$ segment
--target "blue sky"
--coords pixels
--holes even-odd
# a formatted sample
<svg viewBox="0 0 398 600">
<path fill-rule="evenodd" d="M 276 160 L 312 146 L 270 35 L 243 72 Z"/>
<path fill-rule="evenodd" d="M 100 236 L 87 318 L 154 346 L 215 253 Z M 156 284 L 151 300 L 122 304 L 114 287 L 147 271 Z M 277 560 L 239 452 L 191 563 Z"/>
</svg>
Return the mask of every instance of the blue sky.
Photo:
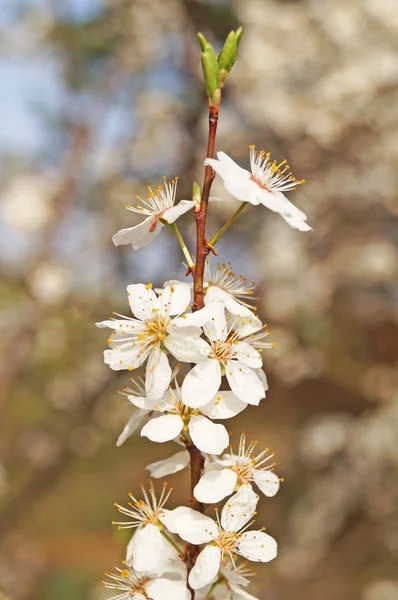
<svg viewBox="0 0 398 600">
<path fill-rule="evenodd" d="M 58 74 L 58 62 L 49 56 L 41 56 L 19 55 L 15 52 L 6 51 L 3 47 L 0 57 L 0 152 L 8 151 L 29 156 L 42 150 L 44 139 L 41 119 L 38 113 L 39 109 L 45 109 L 46 113 L 55 113 L 63 100 L 63 93 Z M 48 0 L 3 0 L 0 10 L 0 35 L 6 36 L 15 28 L 16 33 L 23 33 L 17 22 L 19 11 L 25 7 L 46 11 L 49 4 Z M 103 7 L 103 0 L 67 0 L 63 2 L 62 17 L 78 21 L 93 17 Z"/>
</svg>

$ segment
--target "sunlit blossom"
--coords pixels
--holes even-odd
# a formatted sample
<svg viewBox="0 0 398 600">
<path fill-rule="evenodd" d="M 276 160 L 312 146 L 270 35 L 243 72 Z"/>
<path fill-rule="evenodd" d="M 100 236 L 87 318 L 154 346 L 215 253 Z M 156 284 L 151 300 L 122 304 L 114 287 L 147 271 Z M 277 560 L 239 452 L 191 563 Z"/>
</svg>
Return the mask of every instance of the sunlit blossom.
<svg viewBox="0 0 398 600">
<path fill-rule="evenodd" d="M 149 193 L 146 198 L 136 197 L 138 202 L 132 206 L 127 204 L 125 208 L 146 217 L 144 221 L 133 227 L 120 230 L 112 238 L 115 245 L 131 244 L 135 250 L 140 248 L 150 243 L 160 232 L 164 226 L 165 222 L 170 224 L 175 222 L 177 218 L 193 208 L 195 202 L 188 200 L 181 200 L 176 206 L 175 203 L 178 178 L 177 177 L 168 183 L 165 177 L 163 185 L 159 185 L 154 192 L 150 186 L 148 187 Z"/>
<path fill-rule="evenodd" d="M 280 485 L 280 479 L 272 470 L 276 464 L 272 461 L 275 454 L 266 449 L 255 455 L 256 441 L 252 442 L 246 447 L 246 437 L 242 433 L 237 454 L 234 454 L 231 446 L 231 451 L 215 464 L 209 465 L 194 490 L 195 497 L 201 502 L 208 503 L 216 503 L 230 495 L 241 486 L 254 482 L 265 496 L 272 497 L 278 492 Z"/>
<path fill-rule="evenodd" d="M 307 216 L 288 200 L 283 192 L 295 190 L 297 185 L 304 184 L 304 180 L 297 180 L 291 172 L 286 160 L 278 164 L 270 158 L 270 154 L 263 151 L 257 152 L 254 146 L 250 146 L 250 154 L 251 172 L 242 168 L 226 154 L 222 152 L 217 152 L 217 159 L 206 158 L 205 165 L 210 165 L 223 180 L 226 189 L 239 200 L 256 205 L 260 204 L 279 214 L 288 222 L 291 227 L 304 231 L 312 230 L 306 222 Z"/>
</svg>

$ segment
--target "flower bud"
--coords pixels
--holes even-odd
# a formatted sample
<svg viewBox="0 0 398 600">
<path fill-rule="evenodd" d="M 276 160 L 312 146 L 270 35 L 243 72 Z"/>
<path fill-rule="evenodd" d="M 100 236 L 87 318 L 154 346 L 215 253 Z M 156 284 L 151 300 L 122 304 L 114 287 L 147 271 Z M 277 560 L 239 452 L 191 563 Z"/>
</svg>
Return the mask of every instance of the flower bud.
<svg viewBox="0 0 398 600">
<path fill-rule="evenodd" d="M 217 96 L 217 91 L 220 87 L 220 78 L 219 67 L 213 47 L 209 44 L 204 36 L 200 33 L 198 33 L 198 38 L 200 42 L 202 49 L 201 59 L 207 96 L 212 101 L 214 101 L 214 97 Z"/>
<path fill-rule="evenodd" d="M 243 32 L 243 28 L 241 27 L 236 31 L 231 31 L 228 35 L 224 45 L 218 57 L 218 63 L 220 71 L 220 79 L 221 87 L 223 86 L 225 81 L 235 62 L 237 53 L 237 49 Z"/>
</svg>

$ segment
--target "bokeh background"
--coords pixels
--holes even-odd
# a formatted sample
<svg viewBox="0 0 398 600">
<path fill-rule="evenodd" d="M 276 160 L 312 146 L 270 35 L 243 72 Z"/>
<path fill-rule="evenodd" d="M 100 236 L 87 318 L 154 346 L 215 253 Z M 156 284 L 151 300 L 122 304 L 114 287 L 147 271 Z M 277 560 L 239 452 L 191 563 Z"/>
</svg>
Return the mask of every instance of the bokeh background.
<svg viewBox="0 0 398 600">
<path fill-rule="evenodd" d="M 308 181 L 290 196 L 306 214 L 315 231 L 303 234 L 289 228 L 281 218 L 257 207 L 248 209 L 218 245 L 220 261 L 231 260 L 236 271 L 258 281 L 260 315 L 269 325 L 277 349 L 264 355 L 271 390 L 259 409 L 250 409 L 229 424 L 235 441 L 242 431 L 277 451 L 277 472 L 286 479 L 277 497 L 263 500 L 259 519 L 280 542 L 280 555 L 272 564 L 259 568 L 251 590 L 262 600 L 397 600 L 398 510 L 398 235 L 397 169 L 398 149 L 398 2 L 394 0 L 2 0 L 0 14 L 1 367 L 0 372 L 0 588 L 7 600 L 102 600 L 107 597 L 100 584 L 103 571 L 122 561 L 126 538 L 112 530 L 113 501 L 123 502 L 147 477 L 144 466 L 172 450 L 135 437 L 118 449 L 114 443 L 131 411 L 115 390 L 127 382 L 127 374 L 114 374 L 101 362 L 107 334 L 93 326 L 113 310 L 125 312 L 126 284 L 185 277 L 176 242 L 166 231 L 149 247 L 134 253 L 129 247 L 113 248 L 111 234 L 136 221 L 122 206 L 164 176 L 180 175 L 179 198 L 188 197 L 194 179 L 202 181 L 206 134 L 206 111 L 196 34 L 199 29 L 219 48 L 228 31 L 242 23 L 244 30 L 238 61 L 225 89 L 217 145 L 245 165 L 250 143 L 289 161 L 296 176 Z M 210 229 L 215 232 L 238 205 L 232 200 L 211 207 Z M 187 473 L 169 479 L 176 489 L 173 504 L 187 500 Z M 188 214 L 179 223 L 192 243 L 195 229 Z M 214 192 L 223 195 L 223 187 L 216 181 Z"/>
</svg>

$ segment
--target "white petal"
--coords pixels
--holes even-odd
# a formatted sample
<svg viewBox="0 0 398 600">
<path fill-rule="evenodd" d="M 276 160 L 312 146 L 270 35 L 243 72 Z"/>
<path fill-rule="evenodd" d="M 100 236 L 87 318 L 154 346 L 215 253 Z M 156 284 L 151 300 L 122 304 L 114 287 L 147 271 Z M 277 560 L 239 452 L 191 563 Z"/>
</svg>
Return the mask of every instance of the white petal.
<svg viewBox="0 0 398 600">
<path fill-rule="evenodd" d="M 132 370 L 137 368 L 143 364 L 147 358 L 148 352 L 142 352 L 138 345 L 129 344 L 125 344 L 112 349 L 104 351 L 104 362 L 109 365 L 112 370 L 120 370 L 127 369 Z"/>
<path fill-rule="evenodd" d="M 198 449 L 203 452 L 217 455 L 222 453 L 225 448 L 229 445 L 229 438 L 228 433 L 224 426 L 220 424 L 215 424 L 208 418 L 200 415 L 198 416 L 191 417 L 189 424 L 189 432 L 193 442 Z"/>
<path fill-rule="evenodd" d="M 151 600 L 190 600 L 191 596 L 189 591 L 186 586 L 186 583 L 182 581 L 173 581 L 163 578 L 157 579 L 151 581 L 145 586 Z"/>
<path fill-rule="evenodd" d="M 221 369 L 218 361 L 214 359 L 207 359 L 206 363 L 196 365 L 185 377 L 182 387 L 182 397 L 184 404 L 193 408 L 197 408 L 211 401 L 217 393 L 221 383 Z"/>
<path fill-rule="evenodd" d="M 261 531 L 248 531 L 250 532 L 243 533 L 239 545 L 239 551 L 247 559 L 258 562 L 268 562 L 274 559 L 277 555 L 277 541 L 269 535 Z"/>
<path fill-rule="evenodd" d="M 154 524 L 149 524 L 141 528 L 137 529 L 130 542 L 127 549 L 127 554 L 126 561 L 129 566 L 133 565 L 135 570 L 139 571 L 143 571 L 155 569 L 162 562 L 162 553 L 164 544 L 164 540 L 158 528 Z"/>
<path fill-rule="evenodd" d="M 253 347 L 249 343 L 245 342 L 239 342 L 234 346 L 235 355 L 238 361 L 242 364 L 253 369 L 260 369 L 262 366 L 262 358 L 260 353 Z"/>
<path fill-rule="evenodd" d="M 195 202 L 188 200 L 181 200 L 178 204 L 170 208 L 165 210 L 163 214 L 163 219 L 167 221 L 170 224 L 175 222 L 179 217 L 187 212 L 193 208 Z"/>
<path fill-rule="evenodd" d="M 194 489 L 194 497 L 200 502 L 211 504 L 216 503 L 233 493 L 237 479 L 237 474 L 229 469 L 223 469 L 219 470 L 212 470 L 205 472 Z"/>
<path fill-rule="evenodd" d="M 146 381 L 145 379 L 146 392 L 149 399 L 158 399 L 162 398 L 164 393 L 169 385 L 172 374 L 167 355 L 161 350 L 159 344 L 149 354 L 146 370 Z"/>
<path fill-rule="evenodd" d="M 264 388 L 259 378 L 253 370 L 236 361 L 230 360 L 226 367 L 226 376 L 231 389 L 239 399 L 252 405 L 258 405 L 261 399 L 265 397 L 265 393 Z"/>
<path fill-rule="evenodd" d="M 162 521 L 168 530 L 172 533 L 176 533 L 185 541 L 198 545 L 212 541 L 217 534 L 217 527 L 214 521 L 210 518 L 190 508 L 182 506 L 170 511 L 166 511 Z"/>
<path fill-rule="evenodd" d="M 205 340 L 199 337 L 201 330 L 195 327 L 186 327 L 182 328 L 172 328 L 170 333 L 164 341 L 164 344 L 169 351 L 178 361 L 187 362 L 202 362 L 207 356 L 210 350 L 210 347 Z M 198 336 L 192 335 L 192 331 L 198 332 Z"/>
<path fill-rule="evenodd" d="M 255 482 L 264 495 L 268 497 L 273 497 L 278 491 L 280 487 L 280 480 L 274 472 L 267 470 L 262 471 L 258 470 L 254 470 L 253 478 Z"/>
<path fill-rule="evenodd" d="M 140 248 L 140 242 L 146 235 L 149 231 L 153 219 L 150 215 L 146 219 L 139 224 L 133 227 L 120 230 L 112 237 L 113 243 L 117 246 L 127 244 L 138 245 Z"/>
<path fill-rule="evenodd" d="M 150 464 L 146 468 L 150 473 L 152 477 L 157 478 L 161 478 L 170 474 L 173 474 L 185 468 L 189 464 L 190 458 L 189 453 L 186 449 L 182 451 L 177 453 L 166 459 L 155 462 Z"/>
<path fill-rule="evenodd" d="M 272 210 L 279 213 L 289 224 L 291 227 L 299 229 L 301 231 L 309 231 L 311 229 L 306 222 L 306 215 L 288 200 L 284 194 L 278 191 L 272 191 L 271 193 L 267 193 L 265 189 L 261 191 L 264 192 L 259 194 L 259 198 L 262 203 L 269 208 L 271 207 L 269 196 L 272 196 L 272 200 L 274 203 Z"/>
<path fill-rule="evenodd" d="M 253 313 L 247 317 L 242 317 L 237 320 L 234 325 L 234 329 L 239 331 L 239 336 L 243 338 L 262 329 L 263 325 L 262 321 Z"/>
<path fill-rule="evenodd" d="M 151 420 L 141 429 L 141 436 L 149 439 L 154 442 L 162 443 L 173 439 L 180 434 L 181 430 L 183 429 L 184 423 L 180 416 L 176 415 L 164 415 Z"/>
<path fill-rule="evenodd" d="M 231 178 L 224 180 L 225 187 L 229 193 L 239 200 L 244 202 L 248 202 L 253 205 L 260 205 L 260 200 L 257 193 L 257 184 L 245 177 L 243 178 L 239 176 L 237 177 L 235 176 Z"/>
<path fill-rule="evenodd" d="M 132 435 L 134 434 L 141 425 L 143 421 L 149 413 L 145 410 L 137 409 L 133 414 L 127 423 L 122 432 L 117 439 L 116 446 L 119 447 Z"/>
<path fill-rule="evenodd" d="M 210 583 L 217 574 L 219 570 L 221 562 L 221 550 L 216 546 L 211 546 L 207 545 L 199 555 L 194 566 L 191 571 L 189 577 L 189 583 L 193 590 L 199 589 Z"/>
<path fill-rule="evenodd" d="M 240 413 L 247 407 L 247 403 L 242 401 L 231 391 L 219 391 L 215 398 L 209 403 L 201 407 L 201 412 L 212 419 L 218 420 L 219 419 L 228 419 L 233 417 Z"/>
<path fill-rule="evenodd" d="M 224 313 L 224 307 L 223 303 L 219 301 L 218 302 L 214 301 L 216 302 L 212 302 L 201 309 L 197 311 L 190 313 L 185 314 L 178 318 L 173 321 L 173 325 L 179 327 L 192 326 L 201 327 L 210 322 L 214 319 L 218 319 L 223 317 Z"/>
<path fill-rule="evenodd" d="M 265 372 L 261 369 L 256 369 L 255 371 L 262 384 L 265 391 L 267 391 L 269 388 L 267 378 Z"/>
<path fill-rule="evenodd" d="M 177 283 L 165 287 L 159 294 L 159 307 L 161 315 L 176 315 L 185 312 L 189 307 L 191 299 L 191 291 L 189 287 L 184 284 Z"/>
<path fill-rule="evenodd" d="M 252 489 L 250 484 L 247 484 L 240 487 L 237 493 L 232 496 L 222 509 L 221 520 L 222 527 L 226 530 L 231 531 L 238 531 L 253 517 L 259 498 L 259 497 Z"/>
<path fill-rule="evenodd" d="M 153 311 L 158 309 L 159 303 L 155 293 L 151 288 L 143 284 L 134 284 L 128 286 L 127 289 L 129 302 L 132 313 L 140 320 L 146 320 L 153 317 Z"/>
</svg>

